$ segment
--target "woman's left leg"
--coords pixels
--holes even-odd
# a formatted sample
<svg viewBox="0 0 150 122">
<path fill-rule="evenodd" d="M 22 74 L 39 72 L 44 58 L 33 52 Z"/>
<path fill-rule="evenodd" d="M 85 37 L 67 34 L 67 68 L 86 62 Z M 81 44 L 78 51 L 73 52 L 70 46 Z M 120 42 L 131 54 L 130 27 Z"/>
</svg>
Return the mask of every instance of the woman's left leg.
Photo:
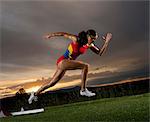
<svg viewBox="0 0 150 122">
<path fill-rule="evenodd" d="M 40 94 L 40 93 L 46 89 L 51 87 L 55 85 L 64 75 L 65 74 L 65 70 L 64 70 L 57 68 L 57 69 L 53 77 L 50 82 L 45 84 L 39 89 L 38 90 L 35 94 L 36 95 Z"/>
<path fill-rule="evenodd" d="M 32 92 L 28 100 L 29 104 L 31 104 L 33 100 L 36 101 L 37 101 L 37 95 L 39 94 L 46 89 L 53 86 L 64 76 L 65 72 L 64 70 L 60 69 L 57 67 L 57 69 L 51 81 L 47 84 L 47 83 L 41 87 L 38 91 L 34 93 L 35 92 Z"/>
</svg>

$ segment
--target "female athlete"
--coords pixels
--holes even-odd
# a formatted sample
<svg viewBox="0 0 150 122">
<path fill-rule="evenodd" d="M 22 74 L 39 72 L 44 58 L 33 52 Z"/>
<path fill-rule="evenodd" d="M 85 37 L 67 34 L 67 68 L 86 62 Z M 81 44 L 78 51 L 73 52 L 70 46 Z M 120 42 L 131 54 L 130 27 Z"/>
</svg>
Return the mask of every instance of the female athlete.
<svg viewBox="0 0 150 122">
<path fill-rule="evenodd" d="M 92 97 L 90 96 L 95 96 L 95 93 L 93 93 L 86 88 L 86 84 L 88 71 L 89 64 L 86 63 L 81 61 L 77 61 L 76 59 L 79 55 L 83 54 L 88 50 L 86 49 L 90 49 L 95 53 L 101 56 L 103 55 L 106 50 L 108 46 L 108 44 L 112 37 L 112 35 L 111 33 L 107 33 L 106 36 L 102 36 L 104 43 L 101 49 L 97 47 L 94 43 L 94 42 L 98 37 L 98 35 L 95 30 L 91 29 L 89 30 L 80 32 L 78 35 L 68 34 L 70 33 L 61 32 L 51 33 L 43 37 L 46 39 L 49 39 L 54 37 L 57 36 L 62 36 L 72 41 L 69 45 L 65 53 L 59 58 L 58 59 L 56 65 L 57 63 L 57 67 L 56 71 L 51 80 L 48 84 L 43 85 L 36 93 L 32 92 L 28 100 L 29 104 L 31 104 L 33 100 L 36 101 L 37 101 L 37 95 L 39 94 L 46 89 L 55 85 L 64 75 L 67 70 L 74 70 L 78 69 L 82 70 L 82 74 L 80 95 L 83 96 Z"/>
</svg>

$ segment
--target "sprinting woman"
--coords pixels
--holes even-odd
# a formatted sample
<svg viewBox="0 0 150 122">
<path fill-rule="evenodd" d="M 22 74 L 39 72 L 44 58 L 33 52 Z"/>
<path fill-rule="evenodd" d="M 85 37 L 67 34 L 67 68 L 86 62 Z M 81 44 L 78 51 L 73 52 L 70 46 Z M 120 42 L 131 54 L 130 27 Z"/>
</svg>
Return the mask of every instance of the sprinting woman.
<svg viewBox="0 0 150 122">
<path fill-rule="evenodd" d="M 61 32 L 51 33 L 43 37 L 46 39 L 49 39 L 56 36 L 62 36 L 72 41 L 69 45 L 65 53 L 60 57 L 58 59 L 56 63 L 57 64 L 57 68 L 55 73 L 52 78 L 50 82 L 44 85 L 40 88 L 39 88 L 37 92 L 32 92 L 28 100 L 29 104 L 31 104 L 33 100 L 36 101 L 37 99 L 37 95 L 39 94 L 46 89 L 55 85 L 64 75 L 67 70 L 74 70 L 78 69 L 82 70 L 82 74 L 80 95 L 89 97 L 94 96 L 97 94 L 93 93 L 86 88 L 87 78 L 89 64 L 86 63 L 81 61 L 77 61 L 76 59 L 79 55 L 83 54 L 88 50 L 86 49 L 90 49 L 95 53 L 101 56 L 103 55 L 107 48 L 108 44 L 112 37 L 112 35 L 111 33 L 107 33 L 106 36 L 102 36 L 104 43 L 101 49 L 97 47 L 94 43 L 94 42 L 98 37 L 98 35 L 95 30 L 91 29 L 85 32 L 85 31 L 80 32 L 78 35 L 68 34 L 70 33 Z"/>
</svg>

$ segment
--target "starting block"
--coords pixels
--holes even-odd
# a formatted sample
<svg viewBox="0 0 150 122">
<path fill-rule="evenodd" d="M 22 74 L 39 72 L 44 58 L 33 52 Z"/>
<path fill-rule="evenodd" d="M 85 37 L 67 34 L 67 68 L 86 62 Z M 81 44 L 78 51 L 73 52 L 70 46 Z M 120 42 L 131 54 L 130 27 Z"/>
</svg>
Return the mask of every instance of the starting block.
<svg viewBox="0 0 150 122">
<path fill-rule="evenodd" d="M 37 113 L 44 112 L 44 108 L 37 109 L 29 110 L 25 110 L 22 108 L 21 107 L 21 111 L 17 112 L 12 112 L 11 114 L 12 116 L 23 115 L 32 114 Z"/>
</svg>

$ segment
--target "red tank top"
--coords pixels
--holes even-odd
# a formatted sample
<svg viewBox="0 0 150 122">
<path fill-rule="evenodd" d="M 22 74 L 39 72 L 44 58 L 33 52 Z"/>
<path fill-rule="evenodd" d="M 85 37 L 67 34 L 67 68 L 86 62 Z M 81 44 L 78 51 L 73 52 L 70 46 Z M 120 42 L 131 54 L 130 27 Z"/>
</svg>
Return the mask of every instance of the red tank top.
<svg viewBox="0 0 150 122">
<path fill-rule="evenodd" d="M 57 65 L 61 60 L 66 59 L 75 60 L 78 56 L 85 53 L 89 47 L 90 46 L 86 45 L 81 46 L 76 42 L 71 42 L 68 46 L 68 47 L 63 56 L 61 56 L 57 61 Z"/>
</svg>

